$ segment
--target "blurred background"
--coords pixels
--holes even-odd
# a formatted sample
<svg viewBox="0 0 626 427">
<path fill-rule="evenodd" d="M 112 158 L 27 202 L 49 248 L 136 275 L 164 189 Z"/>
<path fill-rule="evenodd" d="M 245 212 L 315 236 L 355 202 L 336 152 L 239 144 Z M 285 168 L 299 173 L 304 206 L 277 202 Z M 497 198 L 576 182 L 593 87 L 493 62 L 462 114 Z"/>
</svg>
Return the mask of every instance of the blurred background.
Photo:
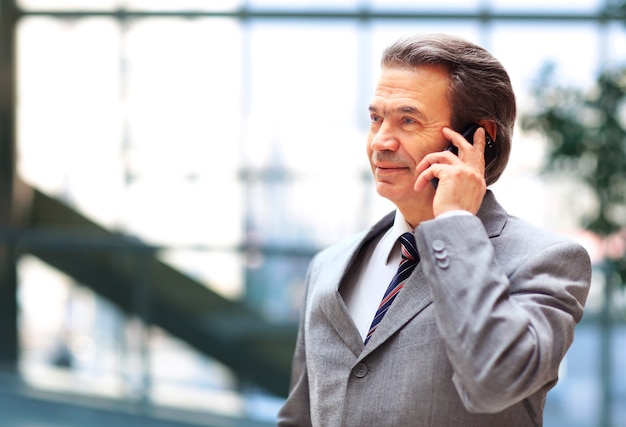
<svg viewBox="0 0 626 427">
<path fill-rule="evenodd" d="M 271 426 L 288 390 L 289 372 L 307 264 L 314 252 L 373 223 L 393 206 L 375 195 L 365 153 L 369 101 L 378 75 L 380 52 L 399 37 L 416 32 L 449 32 L 476 42 L 490 50 L 508 68 L 517 94 L 520 113 L 509 168 L 492 190 L 510 213 L 580 241 L 589 251 L 594 263 L 593 283 L 585 314 L 546 406 L 545 426 L 626 427 L 626 260 L 626 8 L 624 0 L 440 0 L 436 2 L 379 0 L 0 0 L 0 425 L 11 427 L 88 426 Z"/>
</svg>

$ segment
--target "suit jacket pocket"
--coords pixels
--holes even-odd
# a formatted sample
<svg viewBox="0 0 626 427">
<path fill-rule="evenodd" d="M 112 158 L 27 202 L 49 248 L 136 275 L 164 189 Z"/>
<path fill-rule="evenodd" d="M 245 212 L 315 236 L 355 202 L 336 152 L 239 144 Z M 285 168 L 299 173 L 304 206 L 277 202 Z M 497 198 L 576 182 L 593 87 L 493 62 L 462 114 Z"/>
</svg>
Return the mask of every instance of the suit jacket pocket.
<svg viewBox="0 0 626 427">
<path fill-rule="evenodd" d="M 418 346 L 442 339 L 438 327 L 434 318 L 429 316 L 430 317 L 424 320 L 424 312 L 409 322 L 399 331 L 396 345 L 398 350 L 413 346 Z"/>
</svg>

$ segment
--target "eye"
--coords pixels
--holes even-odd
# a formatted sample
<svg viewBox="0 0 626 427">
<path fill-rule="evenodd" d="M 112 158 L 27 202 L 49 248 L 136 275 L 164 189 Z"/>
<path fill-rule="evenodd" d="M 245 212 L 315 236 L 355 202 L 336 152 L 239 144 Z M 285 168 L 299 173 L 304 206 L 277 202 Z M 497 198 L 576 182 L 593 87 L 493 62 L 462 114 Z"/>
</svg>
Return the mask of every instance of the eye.
<svg viewBox="0 0 626 427">
<path fill-rule="evenodd" d="M 408 125 L 412 125 L 417 124 L 417 121 L 411 117 L 405 117 L 402 119 L 402 123 Z"/>
<path fill-rule="evenodd" d="M 382 120 L 378 115 L 374 114 L 370 114 L 370 120 L 372 123 L 376 123 L 381 121 Z"/>
</svg>

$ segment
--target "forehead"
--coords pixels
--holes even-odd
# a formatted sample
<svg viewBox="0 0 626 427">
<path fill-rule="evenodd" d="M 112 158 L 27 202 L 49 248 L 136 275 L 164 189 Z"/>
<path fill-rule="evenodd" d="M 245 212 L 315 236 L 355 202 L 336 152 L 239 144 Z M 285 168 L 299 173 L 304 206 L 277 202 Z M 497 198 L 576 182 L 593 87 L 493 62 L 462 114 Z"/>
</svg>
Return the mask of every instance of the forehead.
<svg viewBox="0 0 626 427">
<path fill-rule="evenodd" d="M 439 66 L 426 65 L 414 68 L 406 68 L 384 67 L 382 71 L 376 87 L 372 104 L 372 108 L 380 108 L 394 106 L 398 108 L 407 108 L 414 107 L 422 110 L 434 107 L 440 108 L 445 107 L 449 109 L 448 100 L 448 91 L 450 80 L 447 70 Z"/>
</svg>

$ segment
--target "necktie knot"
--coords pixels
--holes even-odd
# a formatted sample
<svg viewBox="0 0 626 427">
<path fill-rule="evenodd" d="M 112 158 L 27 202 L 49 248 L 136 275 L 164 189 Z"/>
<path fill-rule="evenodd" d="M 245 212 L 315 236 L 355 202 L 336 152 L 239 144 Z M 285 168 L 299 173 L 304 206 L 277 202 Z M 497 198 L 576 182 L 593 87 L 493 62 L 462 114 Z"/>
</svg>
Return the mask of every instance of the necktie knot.
<svg viewBox="0 0 626 427">
<path fill-rule="evenodd" d="M 402 246 L 402 259 L 415 262 L 419 261 L 419 257 L 414 236 L 412 233 L 406 232 L 400 236 L 399 240 Z"/>
</svg>

